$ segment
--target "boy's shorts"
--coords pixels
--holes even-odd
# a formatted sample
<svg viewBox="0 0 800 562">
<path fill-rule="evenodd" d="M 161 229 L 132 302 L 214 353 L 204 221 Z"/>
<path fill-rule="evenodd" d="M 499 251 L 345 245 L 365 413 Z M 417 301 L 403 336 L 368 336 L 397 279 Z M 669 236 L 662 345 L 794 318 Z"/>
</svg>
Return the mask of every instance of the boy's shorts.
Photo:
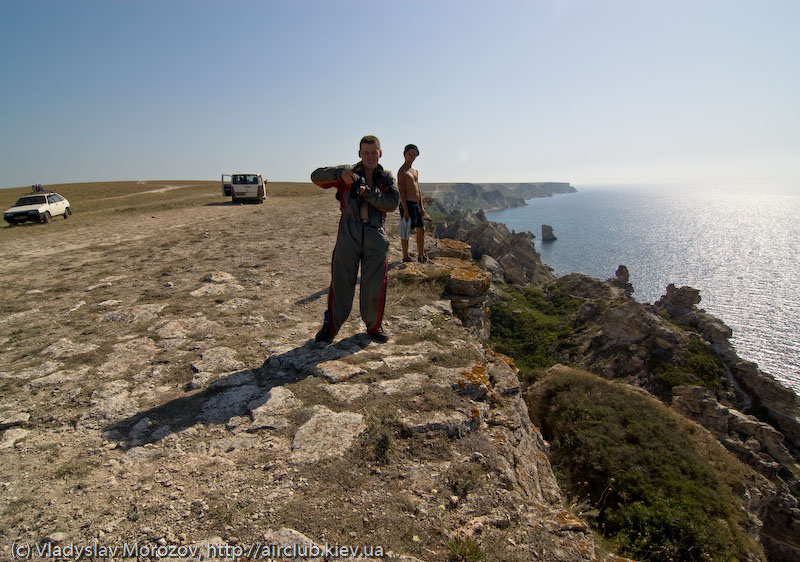
<svg viewBox="0 0 800 562">
<path fill-rule="evenodd" d="M 399 221 L 399 237 L 403 240 L 407 240 L 410 238 L 411 228 L 411 220 L 401 217 Z"/>
<path fill-rule="evenodd" d="M 401 204 L 400 209 L 399 234 L 401 239 L 409 239 L 412 229 L 420 228 L 424 228 L 424 224 L 422 218 L 421 210 L 417 201 L 407 201 L 410 217 L 404 217 L 404 211 Z"/>
</svg>

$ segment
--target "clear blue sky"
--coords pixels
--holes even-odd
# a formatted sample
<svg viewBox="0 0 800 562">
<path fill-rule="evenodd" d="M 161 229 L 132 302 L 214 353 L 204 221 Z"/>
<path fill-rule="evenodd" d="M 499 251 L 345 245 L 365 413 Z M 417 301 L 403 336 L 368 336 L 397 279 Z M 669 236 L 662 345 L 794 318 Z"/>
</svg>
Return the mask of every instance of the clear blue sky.
<svg viewBox="0 0 800 562">
<path fill-rule="evenodd" d="M 413 141 L 421 148 L 417 164 L 422 181 L 568 181 L 574 184 L 744 181 L 800 183 L 800 2 L 793 0 L 298 0 L 252 1 L 0 0 L 0 187 L 83 181 L 183 179 L 217 179 L 222 172 L 257 170 L 275 181 L 307 181 L 315 166 L 357 162 L 357 141 L 366 133 L 382 138 L 384 166 L 396 170 L 402 162 L 402 146 Z"/>
</svg>

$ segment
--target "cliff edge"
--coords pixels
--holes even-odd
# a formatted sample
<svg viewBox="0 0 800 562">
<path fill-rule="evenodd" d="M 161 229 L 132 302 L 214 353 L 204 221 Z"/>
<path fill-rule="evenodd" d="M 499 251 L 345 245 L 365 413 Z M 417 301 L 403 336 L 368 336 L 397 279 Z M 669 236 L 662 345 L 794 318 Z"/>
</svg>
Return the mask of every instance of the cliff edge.
<svg viewBox="0 0 800 562">
<path fill-rule="evenodd" d="M 274 187 L 263 206 L 220 204 L 217 195 L 188 184 L 182 190 L 191 207 L 165 210 L 156 203 L 131 211 L 130 197 L 119 212 L 81 210 L 81 196 L 61 187 L 77 209 L 69 221 L 2 231 L 3 309 L 0 319 L 0 423 L 0 545 L 5 559 L 25 548 L 53 555 L 93 545 L 98 559 L 110 559 L 124 548 L 151 559 L 228 560 L 232 554 L 266 554 L 269 548 L 324 548 L 300 553 L 347 553 L 343 560 L 445 561 L 470 552 L 492 552 L 492 560 L 593 560 L 598 552 L 589 527 L 566 509 L 547 457 L 547 445 L 529 419 L 512 361 L 490 351 L 453 311 L 459 298 L 466 314 L 488 289 L 490 277 L 464 256 L 439 257 L 432 263 L 401 269 L 395 214 L 389 218 L 391 272 L 386 315 L 391 342 L 377 346 L 362 333 L 357 306 L 333 346 L 320 346 L 311 340 L 322 319 L 339 208 L 331 193 L 313 190 L 300 196 L 283 195 Z M 441 298 L 446 284 L 453 297 Z"/>
</svg>

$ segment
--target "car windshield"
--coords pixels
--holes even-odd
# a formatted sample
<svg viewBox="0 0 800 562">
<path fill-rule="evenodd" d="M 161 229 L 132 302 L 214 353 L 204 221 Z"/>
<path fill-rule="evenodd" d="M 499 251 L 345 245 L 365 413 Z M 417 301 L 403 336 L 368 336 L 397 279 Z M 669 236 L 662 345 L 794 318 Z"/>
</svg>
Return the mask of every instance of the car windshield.
<svg viewBox="0 0 800 562">
<path fill-rule="evenodd" d="M 36 205 L 45 203 L 46 199 L 44 195 L 30 196 L 23 197 L 18 200 L 14 206 L 19 206 Z"/>
</svg>

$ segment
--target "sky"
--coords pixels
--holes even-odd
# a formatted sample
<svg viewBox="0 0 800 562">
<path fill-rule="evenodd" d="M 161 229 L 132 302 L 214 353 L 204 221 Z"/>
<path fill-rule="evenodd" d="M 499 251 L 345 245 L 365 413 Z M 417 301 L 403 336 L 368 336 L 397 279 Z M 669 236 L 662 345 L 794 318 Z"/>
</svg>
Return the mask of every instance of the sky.
<svg viewBox="0 0 800 562">
<path fill-rule="evenodd" d="M 418 167 L 421 182 L 513 182 L 558 181 L 583 184 L 778 182 L 800 187 L 800 2 L 791 0 L 145 0 L 0 0 L 0 188 L 53 183 L 136 180 L 212 180 L 234 171 L 258 171 L 271 181 L 307 181 L 315 167 L 358 162 L 358 140 L 369 133 L 381 138 L 384 167 L 397 171 L 405 143 L 419 145 Z"/>
</svg>

